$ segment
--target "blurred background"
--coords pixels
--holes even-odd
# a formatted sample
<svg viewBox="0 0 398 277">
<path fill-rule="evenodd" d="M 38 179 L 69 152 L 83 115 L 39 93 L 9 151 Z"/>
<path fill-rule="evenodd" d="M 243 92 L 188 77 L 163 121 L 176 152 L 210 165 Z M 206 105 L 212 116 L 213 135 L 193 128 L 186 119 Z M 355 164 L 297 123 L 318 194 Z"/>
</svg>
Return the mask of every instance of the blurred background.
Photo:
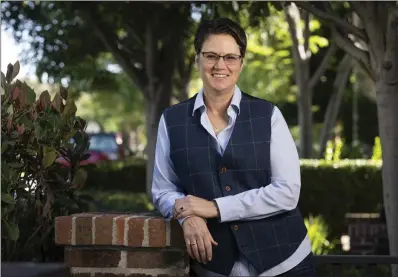
<svg viewBox="0 0 398 277">
<path fill-rule="evenodd" d="M 76 114 L 87 121 L 86 133 L 90 136 L 89 156 L 84 162 L 88 173 L 85 185 L 76 193 L 87 198 L 82 209 L 88 211 L 136 212 L 154 210 L 149 194 L 150 174 L 158 120 L 164 108 L 193 96 L 201 87 L 201 81 L 194 66 L 194 33 L 201 20 L 223 16 L 239 21 L 247 32 L 248 44 L 245 65 L 238 84 L 244 92 L 273 102 L 281 109 L 296 143 L 302 166 L 302 191 L 299 205 L 305 217 L 315 254 L 389 254 L 388 243 L 383 205 L 382 154 L 379 135 L 375 84 L 368 72 L 341 48 L 337 47 L 331 29 L 314 16 L 294 6 L 284 10 L 277 2 L 68 2 L 23 1 L 19 2 L 2 2 L 1 53 L 1 69 L 5 74 L 8 65 L 20 60 L 21 68 L 17 78 L 32 87 L 38 96 L 47 89 L 52 99 L 61 86 L 66 87 L 77 108 Z M 53 255 L 50 248 L 38 255 L 34 247 L 11 254 L 8 259 L 51 260 L 63 254 Z M 354 25 L 357 19 L 352 15 L 349 2 L 332 2 L 333 7 L 342 18 L 349 18 Z M 68 166 L 68 160 L 57 159 L 59 163 Z"/>
</svg>

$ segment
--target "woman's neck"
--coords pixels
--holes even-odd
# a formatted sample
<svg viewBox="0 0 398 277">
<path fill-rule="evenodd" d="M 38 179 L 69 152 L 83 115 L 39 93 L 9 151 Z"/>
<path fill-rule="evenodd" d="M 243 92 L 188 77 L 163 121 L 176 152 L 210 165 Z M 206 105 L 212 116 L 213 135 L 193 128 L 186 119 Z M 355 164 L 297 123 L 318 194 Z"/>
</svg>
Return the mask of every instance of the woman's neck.
<svg viewBox="0 0 398 277">
<path fill-rule="evenodd" d="M 229 92 L 227 92 L 219 93 L 204 89 L 203 94 L 204 92 L 204 102 L 207 108 L 212 114 L 217 115 L 224 115 L 232 99 L 234 93 L 234 89 L 233 89 Z"/>
</svg>

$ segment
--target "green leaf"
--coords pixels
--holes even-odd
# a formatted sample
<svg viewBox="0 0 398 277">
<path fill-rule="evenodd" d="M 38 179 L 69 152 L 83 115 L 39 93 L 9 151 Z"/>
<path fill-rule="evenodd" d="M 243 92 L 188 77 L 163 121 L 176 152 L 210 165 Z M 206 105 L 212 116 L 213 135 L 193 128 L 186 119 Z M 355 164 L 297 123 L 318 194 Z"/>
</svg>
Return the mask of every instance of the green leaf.
<svg viewBox="0 0 398 277">
<path fill-rule="evenodd" d="M 68 92 L 67 89 L 62 86 L 60 88 L 60 93 L 61 97 L 65 100 L 67 100 L 68 96 Z"/>
<path fill-rule="evenodd" d="M 6 79 L 6 81 L 9 85 L 11 83 L 12 79 L 13 66 L 10 62 L 7 66 Z"/>
<path fill-rule="evenodd" d="M 51 103 L 51 100 L 49 92 L 46 90 L 42 92 L 39 98 L 41 103 L 41 105 L 44 111 L 46 109 L 50 106 Z"/>
<path fill-rule="evenodd" d="M 85 183 L 87 179 L 87 173 L 84 169 L 80 168 L 76 173 L 75 177 L 73 178 L 72 185 L 75 188 L 81 188 Z"/>
<path fill-rule="evenodd" d="M 41 126 L 39 123 L 40 122 L 35 122 L 34 125 L 35 131 L 35 135 L 38 140 L 42 139 L 46 134 L 46 130 L 42 127 Z"/>
<path fill-rule="evenodd" d="M 12 81 L 19 73 L 20 69 L 20 64 L 18 60 L 13 66 L 13 70 L 11 78 Z"/>
<path fill-rule="evenodd" d="M 1 149 L 1 154 L 3 154 L 8 148 L 8 146 L 9 144 L 5 142 L 3 144 L 2 142 Z"/>
<path fill-rule="evenodd" d="M 23 90 L 27 91 L 26 92 L 27 98 L 26 96 L 27 100 L 27 104 L 29 105 L 33 104 L 36 100 L 36 94 L 32 88 L 25 82 L 24 82 L 22 86 Z"/>
<path fill-rule="evenodd" d="M 52 100 L 51 106 L 60 113 L 61 113 L 62 100 L 60 95 L 58 92 L 54 97 L 53 102 Z"/>
<path fill-rule="evenodd" d="M 69 140 L 70 139 L 75 135 L 77 131 L 74 129 L 72 131 L 66 134 L 65 135 L 63 138 L 63 140 L 64 142 L 68 142 Z"/>
<path fill-rule="evenodd" d="M 44 147 L 43 150 L 43 165 L 46 169 L 47 168 L 53 164 L 57 156 L 57 152 L 53 149 L 48 147 Z"/>
<path fill-rule="evenodd" d="M 31 118 L 30 120 L 29 117 L 26 115 L 25 115 L 21 117 L 18 122 L 22 125 L 24 125 L 25 129 L 30 129 L 33 125 Z"/>
<path fill-rule="evenodd" d="M 5 203 L 11 204 L 15 204 L 16 202 L 10 194 L 7 194 L 2 192 L 1 195 L 1 201 Z"/>
<path fill-rule="evenodd" d="M 77 110 L 77 108 L 73 100 L 69 98 L 66 102 L 66 104 L 62 115 L 65 117 L 68 117 L 75 114 Z"/>
<path fill-rule="evenodd" d="M 7 222 L 5 219 L 4 222 L 5 227 L 7 235 L 7 236 L 10 240 L 14 241 L 18 240 L 19 236 L 19 229 L 18 225 L 13 222 Z"/>
<path fill-rule="evenodd" d="M 1 86 L 5 91 L 6 89 L 6 78 L 3 72 L 1 72 Z"/>
<path fill-rule="evenodd" d="M 23 164 L 22 164 L 15 162 L 11 162 L 13 163 L 8 163 L 9 167 L 14 168 L 19 168 L 23 167 Z"/>
</svg>

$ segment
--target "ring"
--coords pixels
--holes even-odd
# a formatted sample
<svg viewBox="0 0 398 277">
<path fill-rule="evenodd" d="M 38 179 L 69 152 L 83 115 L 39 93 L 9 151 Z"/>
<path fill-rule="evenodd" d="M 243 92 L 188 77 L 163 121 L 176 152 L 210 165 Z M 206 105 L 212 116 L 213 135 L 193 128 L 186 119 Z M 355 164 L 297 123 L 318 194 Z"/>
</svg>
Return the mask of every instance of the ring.
<svg viewBox="0 0 398 277">
<path fill-rule="evenodd" d="M 196 245 L 196 243 L 190 243 L 190 245 Z"/>
</svg>

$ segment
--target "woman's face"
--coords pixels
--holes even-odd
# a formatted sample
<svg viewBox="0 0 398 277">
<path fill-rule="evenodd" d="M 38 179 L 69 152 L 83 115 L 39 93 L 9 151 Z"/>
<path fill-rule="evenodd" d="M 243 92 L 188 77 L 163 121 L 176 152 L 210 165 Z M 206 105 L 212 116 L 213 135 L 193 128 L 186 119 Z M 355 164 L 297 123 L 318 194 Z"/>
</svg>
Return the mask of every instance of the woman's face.
<svg viewBox="0 0 398 277">
<path fill-rule="evenodd" d="M 242 60 L 240 57 L 240 50 L 238 45 L 232 36 L 223 34 L 219 34 L 215 35 L 210 35 L 204 42 L 202 48 L 202 53 L 199 53 L 198 60 L 198 64 L 205 91 L 211 91 L 219 93 L 233 91 L 236 84 L 239 78 L 240 73 L 243 67 Z M 218 56 L 224 56 L 227 55 L 224 59 L 221 57 L 217 60 Z"/>
</svg>

